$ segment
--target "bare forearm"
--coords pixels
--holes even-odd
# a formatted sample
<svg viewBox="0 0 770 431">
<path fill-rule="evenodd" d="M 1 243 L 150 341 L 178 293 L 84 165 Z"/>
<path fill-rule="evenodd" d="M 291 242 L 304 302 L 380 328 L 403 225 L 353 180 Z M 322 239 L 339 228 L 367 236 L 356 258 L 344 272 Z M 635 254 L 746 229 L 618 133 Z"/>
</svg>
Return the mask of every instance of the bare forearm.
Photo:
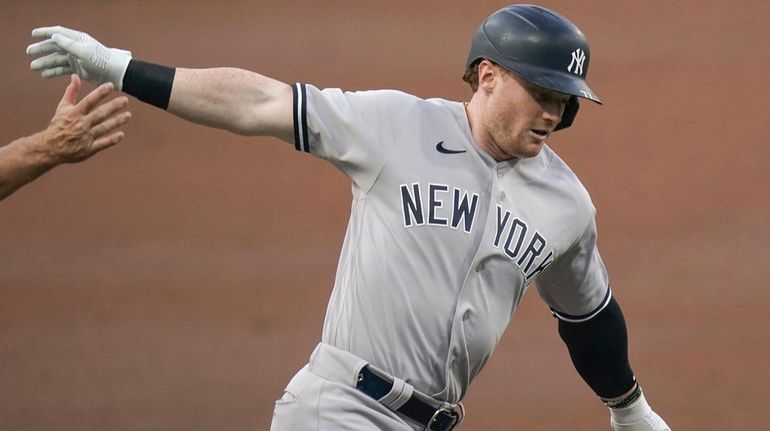
<svg viewBox="0 0 770 431">
<path fill-rule="evenodd" d="M 29 182 L 37 178 L 55 166 L 56 163 L 43 142 L 43 132 L 22 138 L 0 148 L 0 201 Z"/>
<path fill-rule="evenodd" d="M 242 135 L 264 135 L 275 136 L 289 142 L 293 140 L 292 97 L 291 87 L 286 84 L 250 71 L 235 68 L 191 69 L 177 68 L 169 102 L 168 111 L 184 119 L 207 126 L 224 129 Z"/>
</svg>

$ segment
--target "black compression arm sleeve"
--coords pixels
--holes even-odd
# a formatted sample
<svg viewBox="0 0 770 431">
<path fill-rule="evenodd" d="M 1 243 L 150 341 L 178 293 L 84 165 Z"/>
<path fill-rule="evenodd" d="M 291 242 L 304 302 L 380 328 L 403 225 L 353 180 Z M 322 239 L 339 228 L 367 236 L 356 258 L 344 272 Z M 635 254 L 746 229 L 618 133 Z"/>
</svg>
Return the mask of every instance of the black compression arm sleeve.
<svg viewBox="0 0 770 431">
<path fill-rule="evenodd" d="M 132 59 L 129 63 L 124 76 L 122 84 L 122 91 L 135 97 L 142 101 L 153 105 L 165 110 L 168 107 L 176 69 L 155 64 Z"/>
<path fill-rule="evenodd" d="M 589 320 L 584 322 L 575 323 L 559 320 L 559 334 L 567 346 L 574 366 L 583 379 L 599 397 L 607 399 L 617 397 L 629 391 L 635 384 L 634 376 L 628 361 L 627 332 L 624 318 L 621 309 L 613 297 L 607 306 L 598 314 Z"/>
</svg>

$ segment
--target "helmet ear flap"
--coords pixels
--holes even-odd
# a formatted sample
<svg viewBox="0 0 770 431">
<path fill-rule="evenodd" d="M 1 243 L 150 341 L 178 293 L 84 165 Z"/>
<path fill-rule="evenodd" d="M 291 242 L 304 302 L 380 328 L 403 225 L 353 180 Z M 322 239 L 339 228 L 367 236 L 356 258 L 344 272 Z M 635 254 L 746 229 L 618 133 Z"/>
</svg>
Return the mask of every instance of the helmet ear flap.
<svg viewBox="0 0 770 431">
<path fill-rule="evenodd" d="M 577 96 L 573 96 L 569 98 L 569 99 L 565 107 L 565 109 L 560 122 L 553 131 L 561 130 L 571 126 L 576 115 L 579 109 L 579 102 Z"/>
</svg>

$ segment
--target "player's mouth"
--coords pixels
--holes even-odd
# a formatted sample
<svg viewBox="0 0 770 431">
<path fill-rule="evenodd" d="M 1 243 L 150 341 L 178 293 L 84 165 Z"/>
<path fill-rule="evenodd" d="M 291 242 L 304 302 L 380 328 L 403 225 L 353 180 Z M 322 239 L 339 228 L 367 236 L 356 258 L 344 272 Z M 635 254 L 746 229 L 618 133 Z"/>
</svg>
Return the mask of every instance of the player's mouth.
<svg viewBox="0 0 770 431">
<path fill-rule="evenodd" d="M 537 138 L 542 140 L 546 138 L 548 135 L 548 130 L 544 129 L 536 129 L 532 128 L 534 129 L 530 129 L 530 133 L 536 137 Z"/>
</svg>

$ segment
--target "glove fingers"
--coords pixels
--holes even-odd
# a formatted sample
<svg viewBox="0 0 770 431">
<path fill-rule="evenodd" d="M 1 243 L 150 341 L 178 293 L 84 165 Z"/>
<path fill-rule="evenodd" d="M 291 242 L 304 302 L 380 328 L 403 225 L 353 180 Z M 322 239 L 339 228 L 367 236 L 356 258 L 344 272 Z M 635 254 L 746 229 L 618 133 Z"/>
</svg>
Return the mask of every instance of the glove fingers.
<svg viewBox="0 0 770 431">
<path fill-rule="evenodd" d="M 32 70 L 39 71 L 43 69 L 55 68 L 56 67 L 68 66 L 70 63 L 68 54 L 64 53 L 53 53 L 35 60 L 30 63 L 30 67 Z"/>
<path fill-rule="evenodd" d="M 69 65 L 65 66 L 57 67 L 41 70 L 41 76 L 44 78 L 52 78 L 65 75 L 69 75 L 75 72 L 74 68 Z"/>
<path fill-rule="evenodd" d="M 26 53 L 30 55 L 34 55 L 49 54 L 53 52 L 60 52 L 62 51 L 59 47 L 52 39 L 47 39 L 42 41 L 31 44 L 26 48 Z"/>
<path fill-rule="evenodd" d="M 31 35 L 34 37 L 45 37 L 49 38 L 55 34 L 61 34 L 68 37 L 72 39 L 77 39 L 80 32 L 75 30 L 60 26 L 50 26 L 48 27 L 42 27 L 33 29 Z"/>
<path fill-rule="evenodd" d="M 51 36 L 55 32 L 58 27 L 51 26 L 49 27 L 42 27 L 36 28 L 32 30 L 31 35 L 33 37 L 45 37 L 47 38 Z"/>
<path fill-rule="evenodd" d="M 91 53 L 87 45 L 85 45 L 67 37 L 59 34 L 54 34 L 51 38 L 62 50 L 66 51 L 74 56 L 78 58 L 86 58 L 90 57 Z"/>
</svg>

